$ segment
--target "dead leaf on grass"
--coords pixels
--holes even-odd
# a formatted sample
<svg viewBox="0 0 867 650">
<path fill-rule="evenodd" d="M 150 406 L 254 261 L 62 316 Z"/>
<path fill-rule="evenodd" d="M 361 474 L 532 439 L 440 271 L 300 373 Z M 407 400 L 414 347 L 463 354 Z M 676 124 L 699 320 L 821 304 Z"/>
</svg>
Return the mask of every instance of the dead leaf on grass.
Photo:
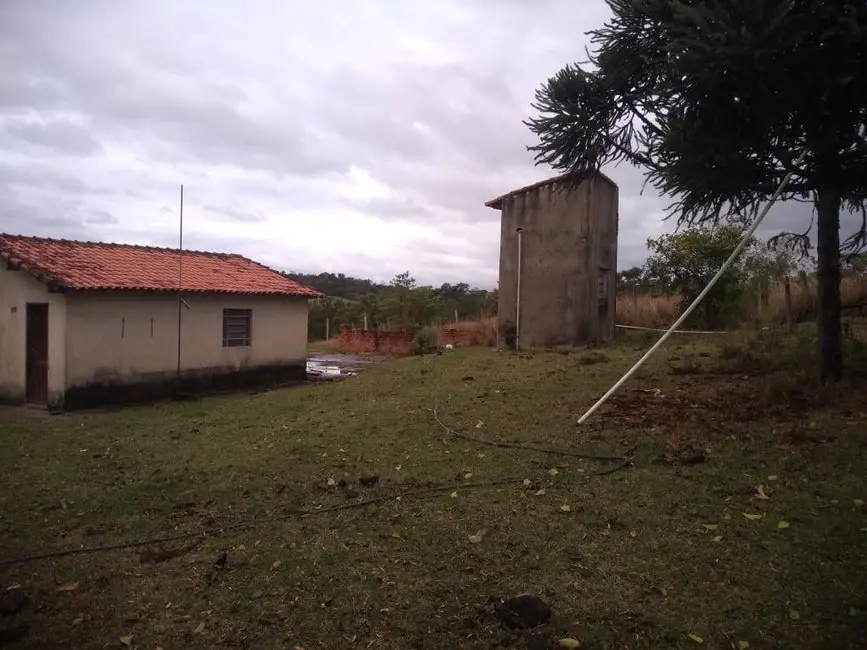
<svg viewBox="0 0 867 650">
<path fill-rule="evenodd" d="M 743 516 L 749 520 L 753 521 L 762 519 L 764 515 L 762 514 L 743 513 Z"/>
<path fill-rule="evenodd" d="M 638 534 L 636 530 L 631 530 L 630 532 L 630 536 L 634 538 L 637 537 Z"/>
<path fill-rule="evenodd" d="M 571 507 L 567 504 L 565 504 L 560 506 L 560 510 L 563 512 L 567 512 L 565 513 L 571 512 Z"/>
<path fill-rule="evenodd" d="M 688 637 L 696 643 L 698 644 L 702 644 L 704 643 L 704 639 L 700 636 L 698 634 L 692 633 L 688 633 Z"/>
<path fill-rule="evenodd" d="M 478 530 L 475 534 L 467 536 L 471 544 L 477 544 L 481 542 L 484 538 L 488 532 L 487 528 L 483 528 Z"/>
<path fill-rule="evenodd" d="M 763 500 L 768 500 L 769 496 L 764 491 L 763 485 L 759 485 L 754 496 L 756 499 Z"/>
<path fill-rule="evenodd" d="M 196 634 L 200 634 L 204 632 L 205 627 L 205 623 L 204 621 L 199 623 L 199 625 L 195 628 L 194 633 Z"/>
<path fill-rule="evenodd" d="M 468 472 L 464 475 L 463 479 L 468 481 L 472 479 L 473 475 L 472 472 Z"/>
<path fill-rule="evenodd" d="M 336 482 L 334 478 L 328 478 L 327 482 L 327 486 L 332 487 L 336 485 Z"/>
<path fill-rule="evenodd" d="M 786 520 L 782 520 L 778 522 L 777 527 L 779 529 L 786 529 L 790 527 L 790 523 Z"/>
<path fill-rule="evenodd" d="M 778 478 L 779 477 L 775 475 L 771 475 L 767 477 L 768 481 L 776 481 Z"/>
<path fill-rule="evenodd" d="M 715 530 L 718 528 L 718 524 L 705 524 L 703 525 L 706 530 L 711 531 Z"/>
<path fill-rule="evenodd" d="M 556 468 L 552 468 L 548 470 L 549 475 L 552 476 L 556 476 L 559 474 L 559 470 Z"/>
<path fill-rule="evenodd" d="M 731 513 L 727 511 L 725 513 L 724 511 L 723 518 L 725 520 L 731 520 Z"/>
<path fill-rule="evenodd" d="M 456 498 L 458 497 L 458 493 L 459 492 L 455 491 L 450 494 L 451 498 Z"/>
<path fill-rule="evenodd" d="M 790 619 L 795 620 L 799 620 L 800 618 L 800 613 L 796 610 L 790 609 L 789 611 L 789 615 Z"/>
<path fill-rule="evenodd" d="M 527 487 L 529 487 L 531 484 L 532 486 L 532 481 L 530 479 L 526 478 L 523 481 L 523 485 Z"/>
<path fill-rule="evenodd" d="M 562 648 L 568 650 L 572 650 L 579 649 L 581 646 L 580 642 L 575 639 L 571 638 L 563 638 L 558 640 L 556 644 L 556 648 Z"/>
<path fill-rule="evenodd" d="M 273 562 L 271 566 L 271 570 L 275 570 L 280 567 L 281 563 L 281 561 L 279 560 L 277 560 Z"/>
<path fill-rule="evenodd" d="M 132 642 L 132 635 L 124 635 L 119 638 L 120 643 L 125 646 L 130 646 Z"/>
<path fill-rule="evenodd" d="M 70 592 L 76 590 L 80 584 L 76 581 L 69 581 L 57 587 L 56 592 Z"/>
<path fill-rule="evenodd" d="M 545 495 L 546 492 L 544 488 L 542 488 L 535 492 L 535 496 L 541 496 Z"/>
<path fill-rule="evenodd" d="M 718 535 L 713 538 L 714 543 L 715 542 L 721 542 L 722 538 L 722 536 L 720 535 Z"/>
<path fill-rule="evenodd" d="M 861 499 L 857 498 L 853 500 L 854 505 L 857 507 L 862 507 L 865 505 L 865 501 Z"/>
<path fill-rule="evenodd" d="M 737 642 L 737 646 L 738 650 L 747 650 L 751 647 L 750 646 L 749 642 L 744 640 L 738 640 Z"/>
<path fill-rule="evenodd" d="M 77 626 L 84 622 L 84 616 L 80 615 L 74 619 L 71 624 L 73 626 Z"/>
</svg>

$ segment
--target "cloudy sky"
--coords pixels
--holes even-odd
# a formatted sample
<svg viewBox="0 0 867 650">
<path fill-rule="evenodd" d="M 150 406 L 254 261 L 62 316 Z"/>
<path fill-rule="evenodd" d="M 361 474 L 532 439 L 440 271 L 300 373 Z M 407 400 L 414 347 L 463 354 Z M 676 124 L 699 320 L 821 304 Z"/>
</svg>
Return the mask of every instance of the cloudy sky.
<svg viewBox="0 0 867 650">
<path fill-rule="evenodd" d="M 422 283 L 467 281 L 488 288 L 496 285 L 500 213 L 484 207 L 483 201 L 553 174 L 535 165 L 526 147 L 535 141 L 524 125 L 536 87 L 565 64 L 584 57 L 585 32 L 604 23 L 608 10 L 603 0 L 416 0 L 328 0 L 324 2 L 207 0 L 7 0 L 0 5 L 0 232 L 174 246 L 177 242 L 179 187 L 185 185 L 185 245 L 189 248 L 243 253 L 277 268 L 310 272 L 332 271 L 384 281 L 407 269 Z M 650 189 L 640 196 L 641 174 L 623 166 L 604 170 L 621 185 L 620 268 L 642 262 L 646 238 L 672 228 L 660 219 L 665 205 Z M 776 208 L 769 219 L 772 230 L 799 209 L 796 225 L 809 223 L 809 210 L 790 205 Z"/>
</svg>

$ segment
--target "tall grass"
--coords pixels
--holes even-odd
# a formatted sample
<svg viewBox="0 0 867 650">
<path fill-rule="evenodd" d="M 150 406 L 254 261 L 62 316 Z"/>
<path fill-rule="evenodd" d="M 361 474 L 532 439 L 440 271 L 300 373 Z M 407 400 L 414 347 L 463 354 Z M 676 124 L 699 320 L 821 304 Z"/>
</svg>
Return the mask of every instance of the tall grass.
<svg viewBox="0 0 867 650">
<path fill-rule="evenodd" d="M 657 296 L 624 294 L 617 297 L 616 324 L 656 328 L 668 326 L 681 314 L 679 296 Z M 740 319 L 742 325 L 763 326 L 780 325 L 788 322 L 784 284 L 780 283 L 771 287 L 762 300 L 754 292 L 747 292 L 742 301 Z M 818 307 L 818 287 L 814 279 L 805 283 L 798 280 L 791 280 L 791 315 L 794 323 L 815 319 Z M 867 277 L 859 276 L 844 277 L 841 283 L 841 295 L 844 308 L 858 306 L 867 311 Z"/>
<path fill-rule="evenodd" d="M 441 332 L 445 329 L 456 330 L 463 344 L 475 346 L 495 346 L 497 342 L 497 321 L 495 317 L 490 317 L 478 320 L 463 321 L 439 326 L 438 331 Z"/>
</svg>

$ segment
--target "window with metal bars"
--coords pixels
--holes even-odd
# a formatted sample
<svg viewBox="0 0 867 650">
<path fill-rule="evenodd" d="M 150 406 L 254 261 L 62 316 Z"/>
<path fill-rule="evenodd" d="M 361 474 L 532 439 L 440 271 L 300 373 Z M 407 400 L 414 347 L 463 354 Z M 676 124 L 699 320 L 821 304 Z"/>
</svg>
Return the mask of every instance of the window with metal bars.
<svg viewBox="0 0 867 650">
<path fill-rule="evenodd" d="M 223 309 L 223 347 L 251 346 L 252 314 L 252 309 Z"/>
</svg>

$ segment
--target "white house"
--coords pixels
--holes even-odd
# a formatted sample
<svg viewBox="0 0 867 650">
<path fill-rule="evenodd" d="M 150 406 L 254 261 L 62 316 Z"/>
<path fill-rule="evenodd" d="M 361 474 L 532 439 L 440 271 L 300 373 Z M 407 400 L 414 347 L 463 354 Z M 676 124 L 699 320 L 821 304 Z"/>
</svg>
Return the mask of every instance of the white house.
<svg viewBox="0 0 867 650">
<path fill-rule="evenodd" d="M 190 391 L 248 385 L 263 381 L 286 380 L 305 377 L 308 300 L 321 294 L 243 256 L 116 244 L 84 242 L 0 234 L 0 401 L 70 408 L 165 395 L 176 390 Z"/>
</svg>

